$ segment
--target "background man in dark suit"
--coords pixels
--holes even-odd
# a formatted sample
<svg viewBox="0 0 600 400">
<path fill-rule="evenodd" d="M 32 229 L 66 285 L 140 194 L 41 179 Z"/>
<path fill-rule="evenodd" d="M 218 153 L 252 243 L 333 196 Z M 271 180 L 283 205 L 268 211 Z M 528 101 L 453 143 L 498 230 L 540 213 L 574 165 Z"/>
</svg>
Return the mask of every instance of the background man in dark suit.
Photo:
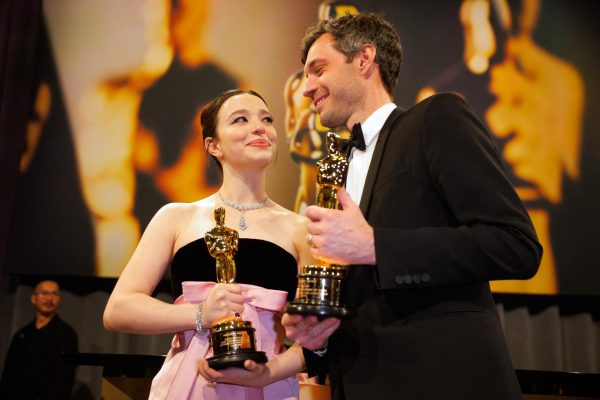
<svg viewBox="0 0 600 400">
<path fill-rule="evenodd" d="M 6 359 L 0 383 L 0 399 L 52 399 L 61 400 L 68 399 L 73 387 L 75 375 L 75 365 L 63 362 L 62 353 L 76 353 L 78 348 L 78 337 L 76 331 L 58 316 L 57 312 L 61 298 L 60 288 L 57 282 L 50 280 L 44 280 L 37 284 L 31 296 L 31 300 L 36 312 L 34 321 L 17 331 L 13 337 Z"/>
<path fill-rule="evenodd" d="M 310 206 L 305 213 L 311 219 L 307 236 L 314 256 L 328 262 L 353 265 L 346 283 L 349 305 L 357 310 L 357 317 L 343 321 L 285 314 L 282 320 L 288 336 L 317 353 L 305 352 L 310 373 L 328 367 L 334 399 L 394 398 L 423 399 L 518 399 L 520 393 L 489 287 L 489 280 L 531 278 L 536 272 L 543 252 L 529 218 L 509 180 L 493 140 L 461 97 L 446 93 L 430 97 L 406 111 L 391 103 L 402 59 L 400 41 L 394 28 L 378 15 L 366 14 L 321 21 L 308 31 L 302 43 L 304 69 L 307 79 L 303 94 L 311 99 L 325 127 L 351 127 L 361 122 L 366 148 L 351 150 L 347 186 L 338 193 L 343 210 L 333 210 Z"/>
</svg>

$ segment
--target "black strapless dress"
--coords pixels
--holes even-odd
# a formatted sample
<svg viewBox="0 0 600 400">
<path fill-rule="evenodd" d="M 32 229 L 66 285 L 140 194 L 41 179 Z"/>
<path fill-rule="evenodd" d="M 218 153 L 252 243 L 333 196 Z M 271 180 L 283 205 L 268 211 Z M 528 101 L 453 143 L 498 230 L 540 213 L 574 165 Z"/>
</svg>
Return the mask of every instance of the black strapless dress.
<svg viewBox="0 0 600 400">
<path fill-rule="evenodd" d="M 250 284 L 274 290 L 288 291 L 288 301 L 294 299 L 297 282 L 297 262 L 293 255 L 274 243 L 258 239 L 240 238 L 237 252 L 234 257 L 236 264 L 236 283 Z M 173 258 L 170 268 L 170 273 L 174 298 L 182 294 L 181 283 L 185 281 L 216 281 L 216 261 L 209 253 L 204 238 L 199 238 L 178 249 Z"/>
</svg>

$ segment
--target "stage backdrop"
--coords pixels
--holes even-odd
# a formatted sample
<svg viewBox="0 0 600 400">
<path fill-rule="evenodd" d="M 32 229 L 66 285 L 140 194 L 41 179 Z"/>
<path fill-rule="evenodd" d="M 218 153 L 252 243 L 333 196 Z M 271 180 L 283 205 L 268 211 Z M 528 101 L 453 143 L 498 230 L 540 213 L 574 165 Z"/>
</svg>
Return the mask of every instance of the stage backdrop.
<svg viewBox="0 0 600 400">
<path fill-rule="evenodd" d="M 531 216 L 545 251 L 539 274 L 528 282 L 493 282 L 493 289 L 501 292 L 600 294 L 600 211 L 600 178 L 599 48 L 598 1 L 482 0 L 360 1 L 330 5 L 319 0 L 287 1 L 255 0 L 160 0 L 110 1 L 50 0 L 44 2 L 45 25 L 40 34 L 35 92 L 31 121 L 27 129 L 27 148 L 22 157 L 20 177 L 4 269 L 7 273 L 119 276 L 150 218 L 162 205 L 174 201 L 191 202 L 213 193 L 219 186 L 219 175 L 205 155 L 198 118 L 203 105 L 221 91 L 238 87 L 254 89 L 264 95 L 275 118 L 279 139 L 278 159 L 269 172 L 267 192 L 278 203 L 301 212 L 314 201 L 314 163 L 324 155 L 324 131 L 308 102 L 303 99 L 299 43 L 307 26 L 326 16 L 361 10 L 383 13 L 398 29 L 406 56 L 394 102 L 405 108 L 436 92 L 451 91 L 466 97 L 496 140 L 516 187 Z"/>
</svg>

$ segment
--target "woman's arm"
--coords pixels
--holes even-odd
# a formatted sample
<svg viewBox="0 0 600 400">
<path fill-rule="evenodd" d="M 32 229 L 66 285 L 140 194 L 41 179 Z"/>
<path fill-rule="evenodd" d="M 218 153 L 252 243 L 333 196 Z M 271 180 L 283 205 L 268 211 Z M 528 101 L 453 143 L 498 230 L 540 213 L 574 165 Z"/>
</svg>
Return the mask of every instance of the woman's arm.
<svg viewBox="0 0 600 400">
<path fill-rule="evenodd" d="M 158 283 L 162 278 L 172 259 L 176 240 L 181 226 L 186 226 L 191 218 L 189 206 L 181 204 L 170 204 L 160 209 L 150 222 L 137 247 L 119 279 L 108 301 L 103 318 L 106 329 L 113 331 L 148 334 L 169 333 L 195 329 L 195 321 L 199 306 L 195 304 L 171 304 L 155 299 L 151 295 Z M 239 313 L 243 312 L 243 299 L 241 288 L 235 285 L 219 284 L 213 287 L 203 305 L 201 325 L 209 328 L 215 323 Z"/>
<path fill-rule="evenodd" d="M 193 329 L 197 309 L 197 305 L 187 304 L 174 305 L 155 299 L 151 295 L 158 283 L 162 278 L 171 261 L 177 230 L 178 221 L 185 212 L 182 208 L 174 203 L 160 208 L 149 224 L 132 256 L 118 280 L 105 308 L 103 320 L 106 329 L 113 331 L 150 334 L 174 332 Z"/>
</svg>

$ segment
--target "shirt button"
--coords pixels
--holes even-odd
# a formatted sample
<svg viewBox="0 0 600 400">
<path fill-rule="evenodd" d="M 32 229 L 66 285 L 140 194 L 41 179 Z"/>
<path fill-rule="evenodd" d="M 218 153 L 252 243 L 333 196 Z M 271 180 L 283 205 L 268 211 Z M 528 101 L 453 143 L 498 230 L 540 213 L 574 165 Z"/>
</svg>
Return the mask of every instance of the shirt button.
<svg viewBox="0 0 600 400">
<path fill-rule="evenodd" d="M 404 278 L 404 282 L 407 284 L 411 284 L 413 280 L 411 275 L 405 275 Z"/>
<path fill-rule="evenodd" d="M 431 279 L 430 275 L 425 273 L 424 275 L 423 273 L 421 277 L 423 282 L 426 283 L 430 281 Z"/>
<path fill-rule="evenodd" d="M 421 275 L 415 274 L 413 277 L 413 278 L 414 283 L 418 283 L 417 284 L 421 282 Z"/>
<path fill-rule="evenodd" d="M 400 275 L 398 275 L 395 277 L 395 281 L 398 285 L 402 285 L 404 282 L 404 277 Z"/>
</svg>

